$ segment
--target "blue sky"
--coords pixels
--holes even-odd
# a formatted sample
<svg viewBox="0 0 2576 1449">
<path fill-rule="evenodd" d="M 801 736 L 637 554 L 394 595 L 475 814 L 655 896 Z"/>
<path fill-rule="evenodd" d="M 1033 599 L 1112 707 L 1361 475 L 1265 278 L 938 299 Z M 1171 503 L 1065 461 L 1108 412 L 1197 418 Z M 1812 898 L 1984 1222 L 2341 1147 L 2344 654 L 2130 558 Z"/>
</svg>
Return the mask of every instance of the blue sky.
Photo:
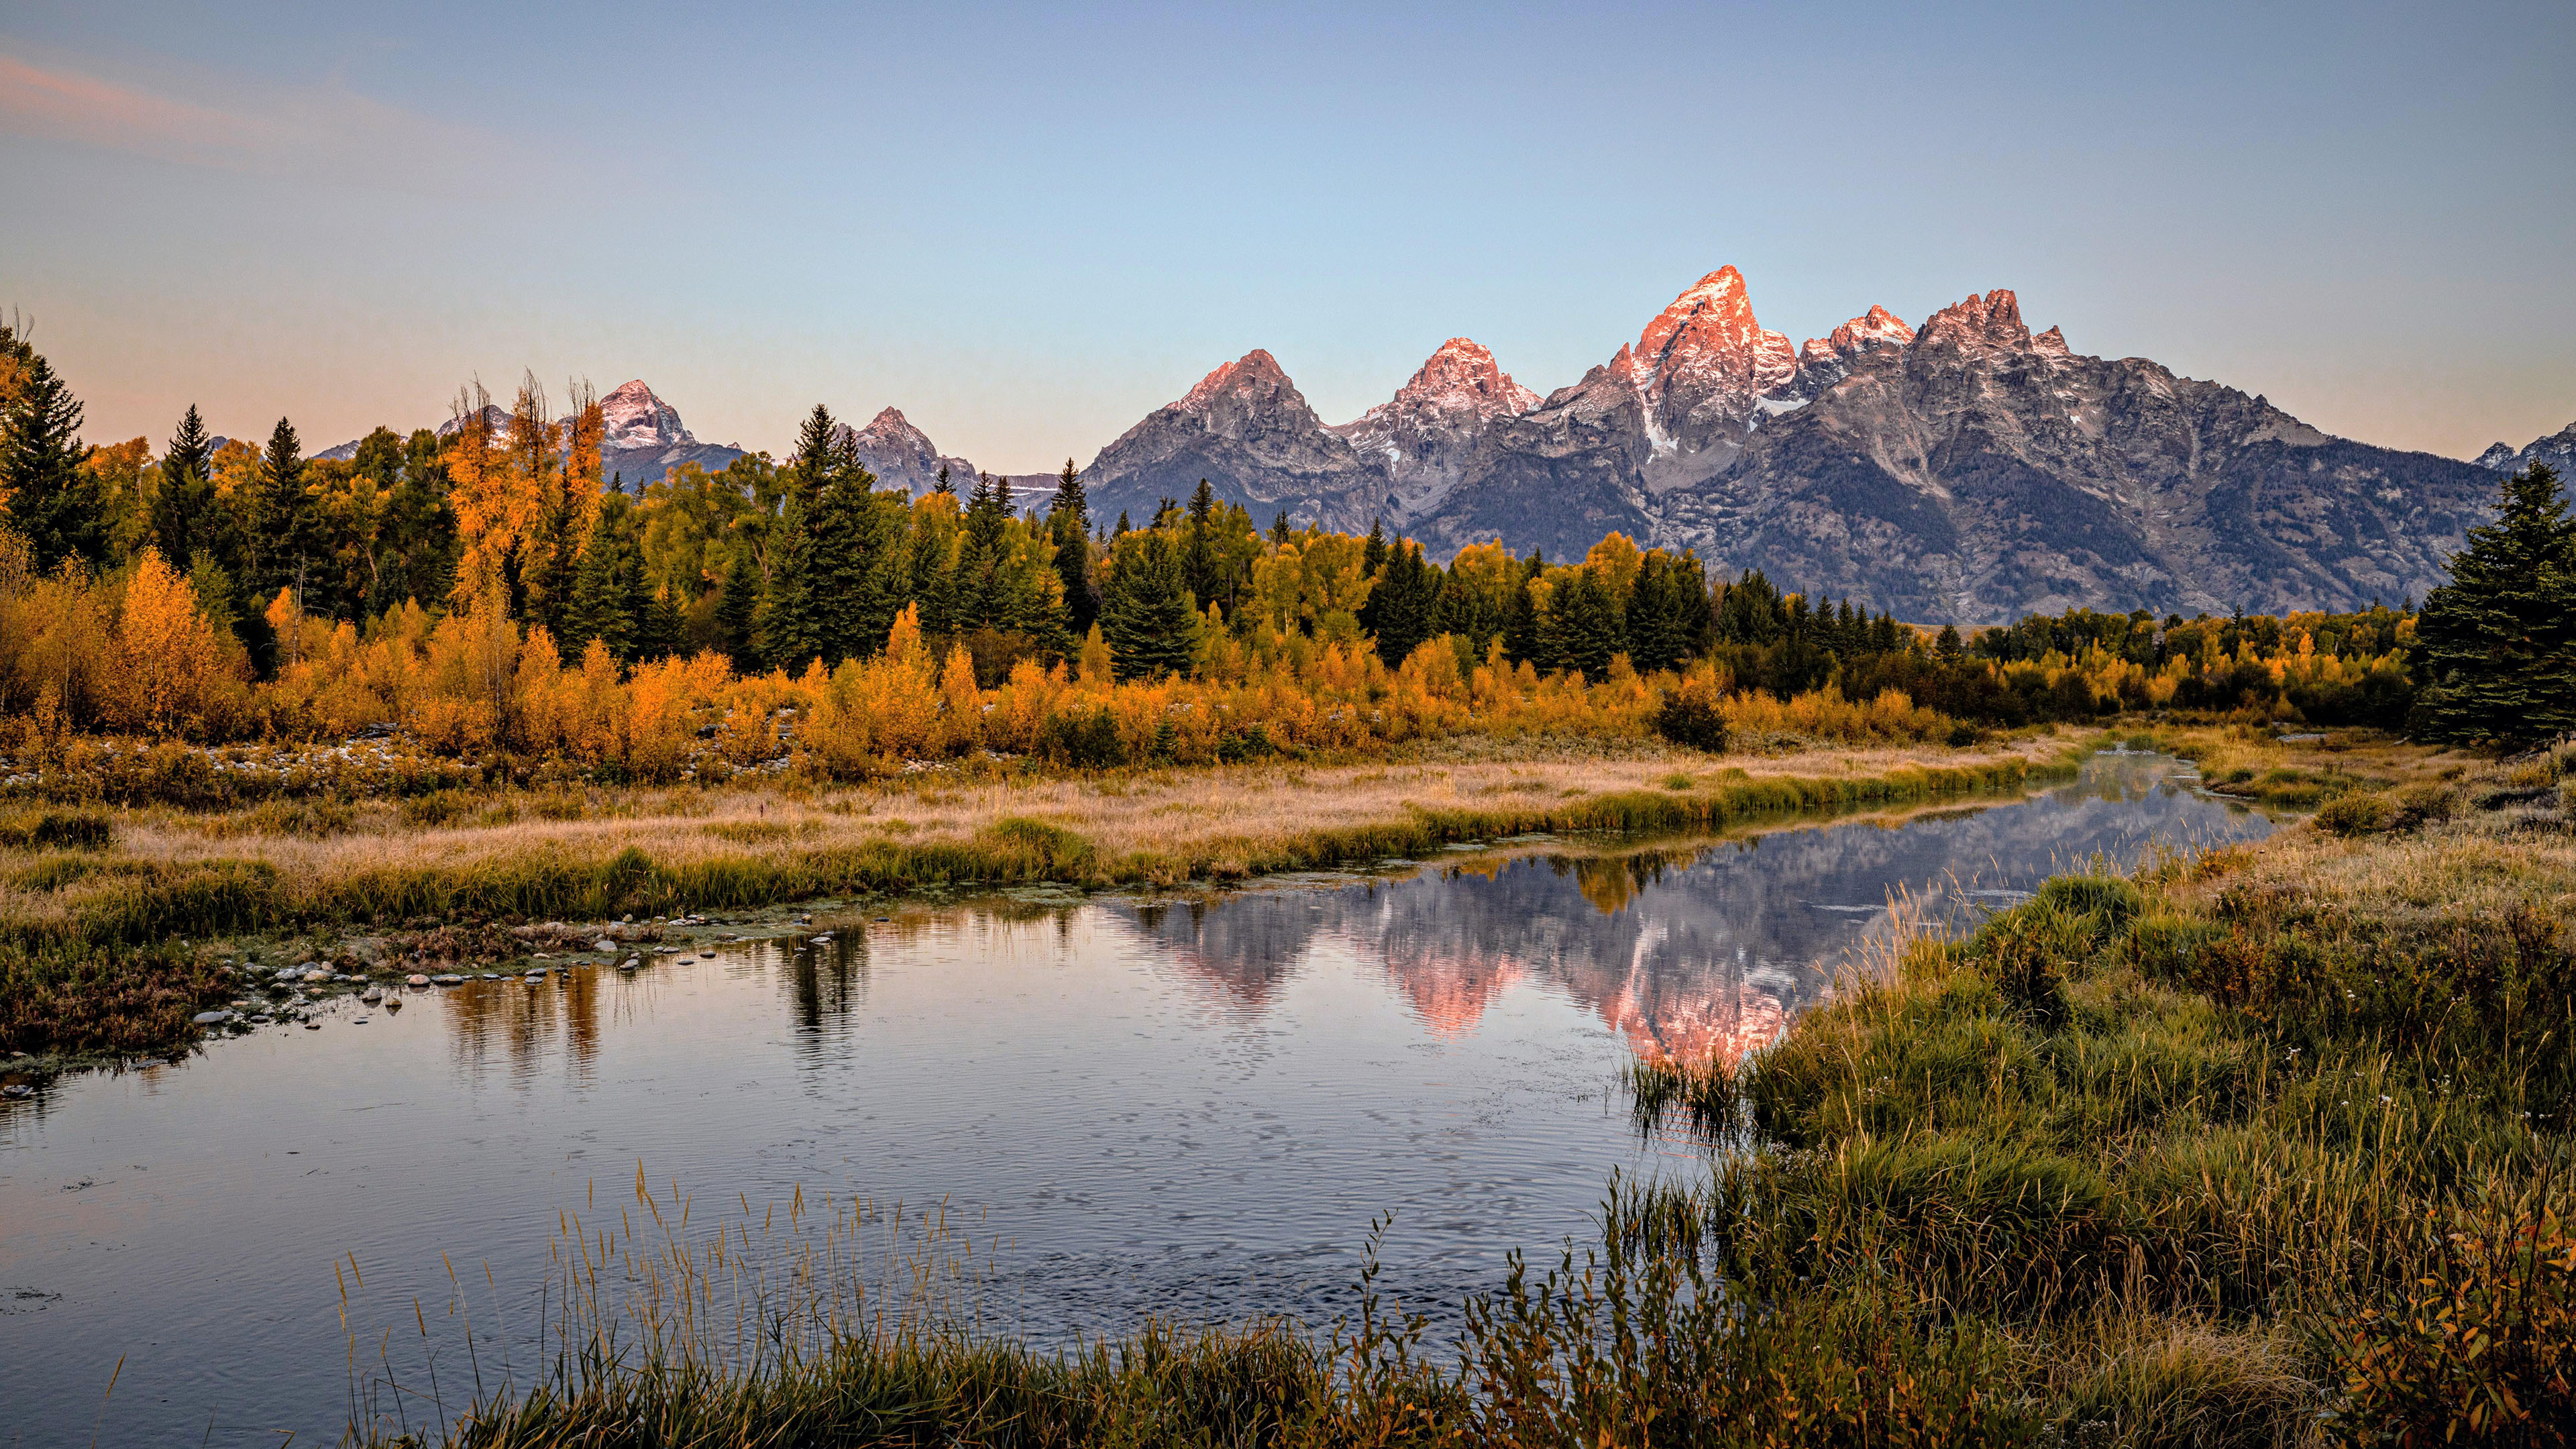
<svg viewBox="0 0 2576 1449">
<path fill-rule="evenodd" d="M 1913 322 L 1974 290 L 2014 287 L 2034 328 L 2059 323 L 2077 352 L 2143 356 L 2255 391 L 2326 429 L 2460 456 L 2576 421 L 2576 8 L 2565 4 L 2305 7 L 1907 6 L 728 7 L 14 2 L 0 18 L 0 288 L 89 403 L 92 439 L 163 435 L 189 401 L 236 435 L 292 415 L 312 446 L 439 417 L 459 381 L 647 379 L 705 439 L 781 449 L 812 401 L 861 418 L 896 404 L 947 450 L 994 469 L 1038 470 L 1093 451 L 1218 363 L 1266 346 L 1331 422 L 1385 399 L 1444 337 L 1472 335 L 1540 392 L 1575 381 L 1706 270 L 1738 264 L 1763 322 L 1802 340 L 1880 302 Z"/>
</svg>

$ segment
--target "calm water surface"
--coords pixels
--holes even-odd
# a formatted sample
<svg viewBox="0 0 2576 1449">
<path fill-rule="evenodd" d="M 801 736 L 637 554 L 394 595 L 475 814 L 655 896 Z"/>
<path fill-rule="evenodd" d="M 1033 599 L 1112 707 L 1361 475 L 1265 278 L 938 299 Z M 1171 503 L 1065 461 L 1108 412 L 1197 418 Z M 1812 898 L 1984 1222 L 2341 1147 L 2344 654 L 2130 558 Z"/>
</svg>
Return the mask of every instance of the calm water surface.
<svg viewBox="0 0 2576 1449">
<path fill-rule="evenodd" d="M 1131 1326 L 1141 1314 L 1229 1320 L 1277 1312 L 1323 1324 L 1343 1310 L 1373 1216 L 1392 1212 L 1383 1282 L 1407 1306 L 1440 1313 L 1499 1282 L 1505 1252 L 1583 1237 L 1610 1173 L 1691 1174 L 1699 1161 L 1681 1141 L 1639 1141 L 1615 1078 L 1630 1053 L 1758 1047 L 1815 997 L 1857 944 L 1889 930 L 1892 891 L 1964 918 L 2085 857 L 2259 836 L 2264 818 L 2192 791 L 2188 769 L 2160 756 L 2103 755 L 2074 783 L 2003 802 L 1883 822 L 1845 821 L 1633 852 L 1561 841 L 1176 903 L 1044 894 L 833 920 L 835 939 L 745 942 L 627 976 L 589 968 L 411 996 L 400 1014 L 339 1002 L 318 1032 L 269 1026 L 176 1065 L 66 1079 L 37 1100 L 0 1104 L 0 1445 L 158 1443 L 336 1442 L 359 1392 L 418 1428 L 436 1406 L 384 1392 L 389 1377 L 457 1408 L 474 1383 L 456 1309 L 471 1307 L 486 1387 L 507 1354 L 524 1382 L 563 1212 L 631 1202 L 638 1169 L 706 1226 L 793 1199 L 938 1205 L 980 1245 L 984 1321 L 1046 1340 Z"/>
</svg>

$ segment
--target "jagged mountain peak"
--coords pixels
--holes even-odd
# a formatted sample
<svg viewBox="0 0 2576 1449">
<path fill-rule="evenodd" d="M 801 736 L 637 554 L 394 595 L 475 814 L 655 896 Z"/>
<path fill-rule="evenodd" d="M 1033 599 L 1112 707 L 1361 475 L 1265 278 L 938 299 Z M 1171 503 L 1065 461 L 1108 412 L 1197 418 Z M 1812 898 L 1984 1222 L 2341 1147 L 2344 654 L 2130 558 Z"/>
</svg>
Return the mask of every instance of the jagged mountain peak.
<svg viewBox="0 0 2576 1449">
<path fill-rule="evenodd" d="M 2498 441 L 2475 460 L 2477 465 L 2497 472 L 2514 472 L 2533 463 L 2544 463 L 2559 472 L 2571 491 L 2576 491 L 2576 422 L 2555 434 L 2543 437 L 2518 450 Z"/>
<path fill-rule="evenodd" d="M 630 451 L 692 446 L 698 441 L 682 422 L 678 413 L 643 381 L 634 378 L 599 399 L 605 425 L 603 447 L 615 450 Z"/>
<path fill-rule="evenodd" d="M 1205 376 L 1175 405 L 1185 411 L 1205 411 L 1218 399 L 1229 394 L 1271 391 L 1284 388 L 1293 393 L 1295 389 L 1284 369 L 1266 349 L 1255 348 L 1236 361 L 1220 365 Z"/>
<path fill-rule="evenodd" d="M 1651 397 L 1694 375 L 1714 373 L 1740 374 L 1759 391 L 1766 391 L 1795 376 L 1795 351 L 1786 335 L 1763 328 L 1756 317 L 1743 278 L 1730 264 L 1710 273 L 1677 297 L 1644 328 L 1634 349 L 1622 349 L 1627 355 L 1625 370 Z"/>
<path fill-rule="evenodd" d="M 1439 346 L 1391 401 L 1379 408 L 1434 409 L 1486 417 L 1526 412 L 1538 405 L 1540 396 L 1505 373 L 1490 350 L 1469 338 L 1455 336 Z"/>
<path fill-rule="evenodd" d="M 1931 347 L 2031 349 L 2034 340 L 2021 316 L 2017 296 L 2012 290 L 1997 288 L 1980 296 L 1975 294 L 1934 314 L 1917 333 L 1916 345 Z"/>
</svg>

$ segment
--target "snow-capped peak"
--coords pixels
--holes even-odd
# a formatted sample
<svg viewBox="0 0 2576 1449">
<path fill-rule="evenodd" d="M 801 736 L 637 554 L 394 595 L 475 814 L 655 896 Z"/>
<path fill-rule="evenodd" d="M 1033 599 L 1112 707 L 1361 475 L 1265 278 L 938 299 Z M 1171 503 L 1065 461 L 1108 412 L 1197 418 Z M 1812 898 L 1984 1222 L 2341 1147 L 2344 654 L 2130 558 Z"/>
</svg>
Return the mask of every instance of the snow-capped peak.
<svg viewBox="0 0 2576 1449">
<path fill-rule="evenodd" d="M 1469 338 L 1454 337 L 1441 344 L 1385 408 L 1486 418 L 1524 413 L 1539 405 L 1540 396 L 1503 372 L 1490 350 Z"/>
<path fill-rule="evenodd" d="M 1730 264 L 1710 273 L 1684 292 L 1647 325 L 1633 349 L 1623 349 L 1623 358 L 1612 365 L 1651 401 L 1659 401 L 1679 383 L 1692 393 L 1720 390 L 1760 395 L 1794 380 L 1797 372 L 1796 350 L 1784 334 L 1762 328 L 1754 314 L 1743 278 Z"/>
<path fill-rule="evenodd" d="M 603 445 L 611 450 L 634 451 L 692 445 L 697 441 L 674 410 L 639 379 L 622 384 L 600 400 L 605 427 Z"/>
</svg>

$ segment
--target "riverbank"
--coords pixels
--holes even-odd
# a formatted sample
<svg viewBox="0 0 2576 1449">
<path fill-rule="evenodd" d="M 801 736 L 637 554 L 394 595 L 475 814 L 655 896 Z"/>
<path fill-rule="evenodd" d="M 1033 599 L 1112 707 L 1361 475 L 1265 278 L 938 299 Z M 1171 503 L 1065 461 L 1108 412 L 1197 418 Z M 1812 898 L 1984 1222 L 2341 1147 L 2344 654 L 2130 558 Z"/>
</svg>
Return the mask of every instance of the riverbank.
<svg viewBox="0 0 2576 1449">
<path fill-rule="evenodd" d="M 347 976 L 397 975 L 505 959 L 528 948 L 498 927 L 747 912 L 825 897 L 886 898 L 920 890 L 1053 882 L 1079 887 L 1166 887 L 1418 855 L 1455 843 L 1539 833 L 1712 831 L 1748 819 L 2000 790 L 2066 767 L 2092 743 L 2044 732 L 1981 748 L 1815 749 L 1718 758 L 1648 742 L 1512 740 L 1490 750 L 1451 740 L 1392 760 L 1329 765 L 1275 763 L 1051 775 L 950 769 L 847 788 L 768 780 L 752 787 L 450 793 L 410 801 L 294 802 L 210 814 L 162 807 L 53 812 L 0 849 L 0 1044 L 24 1072 L 178 1048 L 196 1037 L 199 1012 L 230 1009 L 249 950 L 270 964 L 314 962 Z"/>
<path fill-rule="evenodd" d="M 1699 1186 L 1617 1194 L 1601 1241 L 1559 1265 L 1528 1268 L 1473 1311 L 1460 1360 L 1425 1356 L 1396 1305 L 1376 1302 L 1329 1337 L 1281 1326 L 1152 1333 L 1060 1357 L 913 1317 L 846 1322 L 752 1363 L 667 1335 L 658 1360 L 583 1358 L 584 1335 L 637 1326 L 597 1300 L 566 1319 L 564 1370 L 549 1387 L 465 1417 L 461 1444 L 852 1442 L 1411 1444 L 2099 1444 L 2552 1443 L 2576 1414 L 2576 1244 L 2563 1227 L 2576 1057 L 2576 758 L 2463 767 L 2341 797 L 2389 804 L 2127 878 L 2063 877 L 1966 940 L 1909 943 L 1692 1105 L 1726 1147 Z"/>
</svg>

